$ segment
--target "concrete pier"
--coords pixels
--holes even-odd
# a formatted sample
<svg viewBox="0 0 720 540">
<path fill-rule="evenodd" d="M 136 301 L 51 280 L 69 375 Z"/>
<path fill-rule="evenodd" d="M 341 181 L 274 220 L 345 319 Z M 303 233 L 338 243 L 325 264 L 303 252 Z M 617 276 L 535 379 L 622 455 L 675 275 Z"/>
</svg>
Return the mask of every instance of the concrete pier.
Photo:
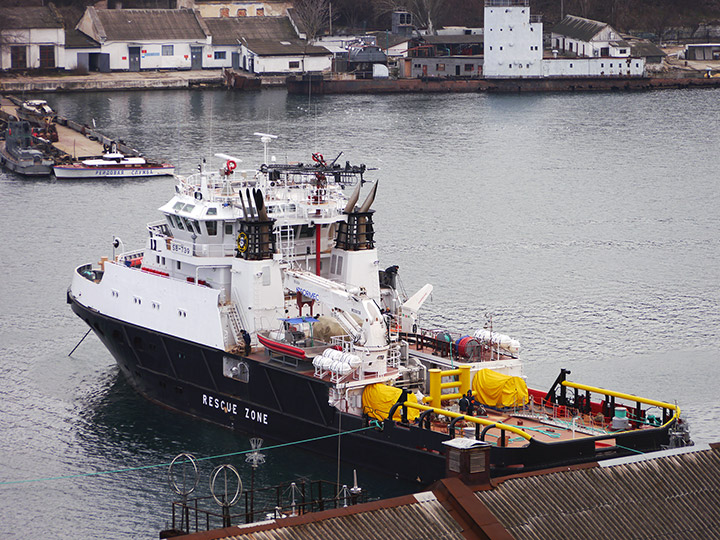
<svg viewBox="0 0 720 540">
<path fill-rule="evenodd" d="M 58 136 L 58 141 L 50 143 L 52 147 L 61 153 L 52 152 L 55 159 L 59 158 L 66 159 L 62 154 L 69 156 L 73 159 L 101 156 L 104 152 L 104 146 L 110 146 L 114 141 L 118 150 L 127 156 L 142 155 L 138 150 L 121 143 L 117 142 L 94 129 L 58 115 L 54 123 Z M 20 101 L 14 96 L 10 98 L 3 95 L 0 99 L 0 118 L 4 120 L 17 118 L 17 108 Z"/>
<path fill-rule="evenodd" d="M 0 92 L 7 94 L 85 91 L 92 90 L 135 90 L 185 88 L 201 86 L 221 86 L 223 82 L 222 70 L 218 69 L 208 70 L 174 71 L 120 72 L 105 73 L 71 74 L 60 73 L 48 75 L 29 75 L 0 72 Z"/>
</svg>

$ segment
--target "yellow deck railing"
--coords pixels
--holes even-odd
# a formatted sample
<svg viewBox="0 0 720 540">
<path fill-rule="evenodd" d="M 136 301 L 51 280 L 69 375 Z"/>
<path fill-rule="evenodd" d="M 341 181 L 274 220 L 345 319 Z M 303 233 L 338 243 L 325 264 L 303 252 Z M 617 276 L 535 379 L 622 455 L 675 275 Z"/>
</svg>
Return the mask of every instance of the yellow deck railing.
<svg viewBox="0 0 720 540">
<path fill-rule="evenodd" d="M 439 407 L 442 399 L 458 399 L 465 395 L 467 391 L 471 389 L 471 365 L 461 365 L 456 369 L 449 370 L 431 369 L 428 370 L 429 376 L 429 394 L 423 398 L 423 401 L 434 407 Z M 442 383 L 442 378 L 448 376 L 458 376 L 457 381 Z M 442 389 L 459 388 L 459 392 L 442 394 Z"/>
<path fill-rule="evenodd" d="M 532 439 L 532 436 L 528 434 L 520 428 L 515 426 L 504 424 L 500 422 L 496 422 L 480 417 L 469 416 L 447 410 L 407 401 L 402 405 L 422 411 L 432 411 L 437 414 L 452 418 L 460 418 L 464 417 L 465 421 L 485 426 L 497 427 L 499 429 L 511 432 L 522 437 L 527 440 Z"/>
<path fill-rule="evenodd" d="M 623 393 L 586 385 L 569 381 L 562 381 L 562 385 L 567 387 L 594 393 L 618 398 L 674 411 L 673 416 L 662 426 L 664 427 L 680 417 L 680 409 L 677 405 L 641 397 L 630 394 Z"/>
</svg>

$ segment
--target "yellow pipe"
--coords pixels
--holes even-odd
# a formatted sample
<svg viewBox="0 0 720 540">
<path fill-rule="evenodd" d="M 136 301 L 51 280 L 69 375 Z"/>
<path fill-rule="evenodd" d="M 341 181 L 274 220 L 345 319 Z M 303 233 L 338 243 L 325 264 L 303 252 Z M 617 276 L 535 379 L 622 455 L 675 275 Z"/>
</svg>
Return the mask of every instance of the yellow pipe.
<svg viewBox="0 0 720 540">
<path fill-rule="evenodd" d="M 649 399 L 636 396 L 635 395 L 622 393 L 577 383 L 569 381 L 563 381 L 562 385 L 583 390 L 605 395 L 642 403 L 672 410 L 675 410 L 679 416 L 680 408 L 675 405 L 664 402 Z"/>
<path fill-rule="evenodd" d="M 441 389 L 454 388 L 460 386 L 460 385 L 459 381 L 455 381 L 451 382 L 441 383 Z"/>
<path fill-rule="evenodd" d="M 442 394 L 441 395 L 441 400 L 460 399 L 463 395 L 464 394 L 458 393 L 444 393 Z M 427 403 L 431 403 L 433 399 L 431 396 L 424 396 L 423 401 Z"/>
<path fill-rule="evenodd" d="M 428 402 L 435 406 L 439 406 L 441 402 L 441 397 L 440 399 L 441 391 L 441 370 L 434 368 L 428 370 L 429 374 L 429 398 Z"/>
<path fill-rule="evenodd" d="M 674 420 L 679 418 L 680 414 L 680 408 L 676 405 L 633 395 L 604 389 L 603 388 L 595 387 L 569 381 L 562 381 L 562 385 L 572 388 L 577 388 L 577 389 L 628 400 L 675 411 L 675 412 L 671 419 L 662 426 L 664 427 Z"/>
<path fill-rule="evenodd" d="M 459 376 L 460 384 L 460 394 L 466 394 L 471 388 L 471 365 L 461 365 L 459 370 L 460 372 Z"/>
<path fill-rule="evenodd" d="M 521 429 L 517 427 L 477 417 L 468 416 L 450 411 L 433 407 L 411 402 L 405 402 L 404 405 L 408 407 L 420 410 L 431 410 L 437 414 L 453 418 L 464 417 L 465 420 L 470 422 L 487 426 L 493 426 L 516 434 L 528 440 L 532 440 L 532 436 Z"/>
</svg>

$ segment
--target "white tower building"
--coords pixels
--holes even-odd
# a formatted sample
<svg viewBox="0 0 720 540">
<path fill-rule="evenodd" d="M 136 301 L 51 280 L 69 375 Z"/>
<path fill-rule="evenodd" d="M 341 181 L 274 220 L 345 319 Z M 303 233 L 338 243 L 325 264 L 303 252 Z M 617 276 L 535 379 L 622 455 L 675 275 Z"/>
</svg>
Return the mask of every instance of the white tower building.
<svg viewBox="0 0 720 540">
<path fill-rule="evenodd" d="M 543 28 L 539 16 L 531 17 L 530 12 L 529 0 L 485 0 L 484 17 L 484 76 L 488 78 L 497 77 L 543 77 L 542 61 L 543 57 Z"/>
</svg>

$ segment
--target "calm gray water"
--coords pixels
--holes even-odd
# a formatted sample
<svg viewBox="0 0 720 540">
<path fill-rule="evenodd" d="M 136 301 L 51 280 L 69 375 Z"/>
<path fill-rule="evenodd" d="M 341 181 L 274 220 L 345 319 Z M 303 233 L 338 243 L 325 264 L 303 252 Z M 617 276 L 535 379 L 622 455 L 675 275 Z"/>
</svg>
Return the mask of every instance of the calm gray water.
<svg viewBox="0 0 720 540">
<path fill-rule="evenodd" d="M 273 149 L 280 159 L 307 160 L 313 150 L 379 168 L 369 178 L 380 178 L 375 219 L 382 266 L 399 265 L 404 286 L 410 294 L 429 281 L 435 285 L 432 301 L 425 305 L 424 325 L 470 332 L 485 322 L 485 313 L 493 313 L 494 328 L 521 341 L 526 374 L 532 387 L 548 387 L 563 366 L 572 370 L 572 380 L 680 403 L 697 442 L 720 442 L 720 406 L 717 395 L 720 354 L 720 199 L 717 183 L 720 117 L 719 90 L 537 95 L 359 96 L 293 97 L 280 90 L 252 94 L 195 90 L 121 93 L 87 93 L 45 96 L 58 111 L 132 144 L 152 157 L 169 159 L 183 173 L 192 173 L 201 158 L 218 151 L 240 155 L 248 167 L 262 162 L 262 148 L 252 133 L 260 130 L 281 135 Z M 119 376 L 112 359 L 95 337 L 90 335 L 70 358 L 68 354 L 87 330 L 64 302 L 73 267 L 110 254 L 113 235 L 119 235 L 128 247 L 143 245 L 146 222 L 158 219 L 157 209 L 173 194 L 170 178 L 90 181 L 28 180 L 0 171 L 3 278 L 0 293 L 0 538 L 155 538 L 171 516 L 165 467 L 114 474 L 53 480 L 44 479 L 167 463 L 182 450 L 204 457 L 247 449 L 248 441 L 217 428 L 167 412 L 138 398 Z M 336 480 L 337 466 L 300 450 L 270 450 L 256 480 L 269 485 L 302 477 Z M 360 481 L 375 497 L 400 494 L 409 486 L 362 471 Z M 215 464 L 235 463 L 248 483 L 249 470 L 241 457 L 201 463 L 202 491 Z M 352 467 L 343 465 L 340 480 L 351 483 Z"/>
</svg>

